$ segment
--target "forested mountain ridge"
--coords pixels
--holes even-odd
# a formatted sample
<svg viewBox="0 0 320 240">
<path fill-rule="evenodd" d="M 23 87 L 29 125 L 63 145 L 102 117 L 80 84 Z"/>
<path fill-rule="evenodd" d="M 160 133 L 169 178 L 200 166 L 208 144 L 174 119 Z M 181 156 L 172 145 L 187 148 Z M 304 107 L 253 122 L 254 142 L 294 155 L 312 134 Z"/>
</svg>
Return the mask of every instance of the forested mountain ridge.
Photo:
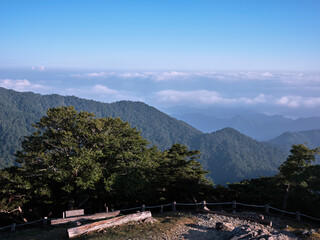
<svg viewBox="0 0 320 240">
<path fill-rule="evenodd" d="M 285 160 L 285 153 L 275 147 L 262 143 L 256 141 L 246 136 L 231 128 L 227 128 L 214 133 L 205 134 L 185 123 L 169 116 L 153 107 L 147 105 L 141 102 L 122 101 L 113 103 L 104 103 L 91 100 L 82 99 L 74 96 L 46 95 L 35 94 L 30 92 L 24 93 L 18 92 L 11 90 L 0 88 L 0 167 L 8 166 L 13 164 L 15 151 L 19 149 L 21 137 L 30 134 L 33 130 L 31 124 L 37 122 L 46 112 L 48 108 L 63 106 L 74 106 L 77 111 L 83 110 L 94 113 L 98 117 L 120 117 L 122 120 L 130 122 L 131 126 L 136 127 L 140 130 L 143 137 L 161 149 L 169 149 L 173 143 L 179 143 L 184 144 L 193 149 L 202 151 L 201 161 L 206 169 L 211 172 L 209 176 L 216 183 L 224 184 L 226 182 L 238 181 L 244 178 L 249 178 L 276 174 L 279 165 Z"/>
<path fill-rule="evenodd" d="M 306 145 L 310 148 L 315 148 L 320 146 L 320 129 L 316 129 L 312 130 L 303 131 L 295 132 L 286 132 L 275 138 L 269 141 L 268 142 L 278 146 L 282 148 L 284 151 L 289 152 L 290 149 L 293 144 L 302 144 L 306 143 Z"/>
<path fill-rule="evenodd" d="M 193 145 L 194 149 L 198 149 L 202 152 L 202 156 L 204 167 L 210 171 L 214 179 L 219 179 L 219 183 L 232 182 L 238 181 L 242 179 L 248 179 L 261 176 L 273 176 L 277 171 L 278 166 L 285 160 L 286 154 L 281 150 L 276 147 L 269 146 L 265 143 L 259 142 L 231 128 L 226 128 L 212 133 L 199 135 Z"/>
<path fill-rule="evenodd" d="M 20 144 L 20 137 L 30 134 L 34 128 L 31 125 L 40 119 L 46 112 L 49 108 L 63 106 L 74 106 L 76 110 L 92 112 L 98 117 L 119 117 L 123 120 L 129 122 L 132 126 L 137 128 L 142 131 L 142 136 L 147 139 L 153 144 L 162 149 L 166 149 L 176 142 L 190 142 L 195 135 L 201 134 L 201 132 L 183 122 L 170 117 L 156 109 L 141 102 L 122 101 L 113 103 L 104 103 L 91 100 L 82 99 L 74 96 L 46 95 L 35 94 L 30 92 L 22 93 L 11 90 L 0 88 L 0 142 L 2 145 L 0 151 L 0 168 L 12 164 L 14 158 L 13 155 Z"/>
</svg>

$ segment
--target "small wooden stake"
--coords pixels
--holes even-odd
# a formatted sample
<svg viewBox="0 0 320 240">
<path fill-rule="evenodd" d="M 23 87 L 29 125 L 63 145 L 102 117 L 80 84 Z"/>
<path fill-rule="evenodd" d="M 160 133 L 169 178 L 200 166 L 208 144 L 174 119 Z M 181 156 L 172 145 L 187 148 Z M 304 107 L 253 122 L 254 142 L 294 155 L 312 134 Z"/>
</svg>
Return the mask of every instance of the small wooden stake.
<svg viewBox="0 0 320 240">
<path fill-rule="evenodd" d="M 47 217 L 44 217 L 43 224 L 43 226 L 46 226 L 47 224 Z"/>
<path fill-rule="evenodd" d="M 232 203 L 233 214 L 234 213 L 236 212 L 236 202 L 235 199 Z"/>
<path fill-rule="evenodd" d="M 269 214 L 269 205 L 267 204 L 265 204 L 265 213 L 268 214 Z"/>
<path fill-rule="evenodd" d="M 204 200 L 202 203 L 202 209 L 205 209 L 206 205 L 206 201 Z"/>
<path fill-rule="evenodd" d="M 16 223 L 12 223 L 11 228 L 11 232 L 14 232 L 15 231 Z"/>
<path fill-rule="evenodd" d="M 172 204 L 172 211 L 175 212 L 176 210 L 176 204 L 175 200 Z"/>
<path fill-rule="evenodd" d="M 144 212 L 145 210 L 145 205 L 142 205 L 141 208 L 141 212 Z"/>
</svg>

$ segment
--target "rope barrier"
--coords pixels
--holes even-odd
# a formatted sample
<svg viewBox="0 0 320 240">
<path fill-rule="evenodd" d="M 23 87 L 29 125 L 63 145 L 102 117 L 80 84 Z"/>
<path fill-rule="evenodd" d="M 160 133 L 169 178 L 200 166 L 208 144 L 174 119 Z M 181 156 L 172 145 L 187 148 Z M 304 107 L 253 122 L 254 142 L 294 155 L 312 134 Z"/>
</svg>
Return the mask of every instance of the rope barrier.
<svg viewBox="0 0 320 240">
<path fill-rule="evenodd" d="M 135 208 L 122 209 L 118 211 L 128 211 L 132 210 L 141 209 L 141 207 L 133 207 Z"/>
<path fill-rule="evenodd" d="M 159 208 L 162 206 L 160 205 L 156 205 L 158 206 L 146 206 L 145 209 Z"/>
<path fill-rule="evenodd" d="M 300 214 L 300 216 L 303 216 L 307 218 L 311 218 L 309 219 L 320 221 L 320 219 L 318 218 L 312 217 L 304 214 Z"/>
<path fill-rule="evenodd" d="M 295 215 L 296 213 L 283 210 L 279 209 L 269 206 L 269 208 L 280 212 L 290 214 Z"/>
<path fill-rule="evenodd" d="M 223 203 L 206 203 L 206 205 L 225 205 L 232 204 L 232 202 L 227 202 Z"/>
<path fill-rule="evenodd" d="M 200 205 L 203 203 L 176 203 L 177 206 L 195 206 Z"/>
<path fill-rule="evenodd" d="M 162 205 L 163 207 L 172 206 L 172 203 L 168 204 Z"/>
<path fill-rule="evenodd" d="M 203 203 L 201 202 L 199 203 L 175 203 L 177 207 L 178 206 L 193 206 L 202 205 Z M 172 206 L 173 204 L 174 203 L 171 203 L 167 204 L 152 206 L 145 206 L 145 209 L 149 209 L 165 207 Z M 33 224 L 38 222 L 42 222 L 46 219 L 40 219 L 35 221 L 21 224 L 18 224 L 14 227 L 18 227 Z M 258 205 L 254 205 L 236 202 L 236 205 L 251 207 L 258 207 L 263 208 L 266 206 Z M 284 213 L 294 215 L 296 215 L 296 213 L 283 210 L 269 206 L 270 209 Z M 233 202 L 226 202 L 222 203 L 205 203 L 205 205 L 224 205 L 233 204 Z M 313 220 L 320 221 L 320 218 L 317 218 L 303 214 L 299 215 Z M 118 211 L 124 211 L 137 210 L 142 208 L 140 207 L 132 207 L 134 208 L 121 209 Z M 1 226 L 0 231 L 9 228 L 11 228 L 11 225 L 3 227 L 2 228 Z M 51 220 L 56 219 L 58 218 L 48 218 L 47 220 Z"/>
<path fill-rule="evenodd" d="M 0 230 L 3 230 L 7 228 L 11 228 L 11 224 L 10 226 L 1 227 Z"/>
<path fill-rule="evenodd" d="M 237 205 L 245 206 L 252 207 L 259 207 L 263 208 L 266 206 L 258 205 L 253 205 L 241 203 L 236 202 Z"/>
</svg>

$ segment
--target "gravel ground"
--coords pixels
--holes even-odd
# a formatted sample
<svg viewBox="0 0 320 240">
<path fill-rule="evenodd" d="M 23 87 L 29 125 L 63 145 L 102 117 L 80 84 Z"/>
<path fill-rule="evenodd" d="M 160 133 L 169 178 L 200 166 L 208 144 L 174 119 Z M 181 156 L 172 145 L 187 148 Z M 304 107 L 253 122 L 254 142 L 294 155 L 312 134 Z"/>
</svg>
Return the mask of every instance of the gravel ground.
<svg viewBox="0 0 320 240">
<path fill-rule="evenodd" d="M 150 239 L 187 240 L 195 240 L 199 239 L 204 240 L 211 239 L 229 239 L 233 240 L 244 239 L 252 239 L 285 240 L 292 240 L 299 239 L 292 233 L 277 229 L 280 224 L 277 219 L 273 219 L 273 227 L 268 226 L 251 221 L 246 220 L 235 217 L 221 215 L 210 213 L 199 213 L 195 215 L 196 219 L 196 223 L 192 224 L 187 224 L 181 225 L 173 229 L 167 233 L 163 233 L 162 236 L 155 236 Z M 223 230 L 216 230 L 216 223 L 223 223 Z"/>
</svg>

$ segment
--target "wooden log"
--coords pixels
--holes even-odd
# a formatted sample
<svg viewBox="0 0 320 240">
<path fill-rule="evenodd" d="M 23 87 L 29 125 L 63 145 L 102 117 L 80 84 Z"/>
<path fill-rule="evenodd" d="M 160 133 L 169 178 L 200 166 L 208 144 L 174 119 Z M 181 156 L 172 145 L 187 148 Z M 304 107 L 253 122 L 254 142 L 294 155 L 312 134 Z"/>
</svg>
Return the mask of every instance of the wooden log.
<svg viewBox="0 0 320 240">
<path fill-rule="evenodd" d="M 68 229 L 67 231 L 69 238 L 71 238 L 79 236 L 85 234 L 89 232 L 101 230 L 109 227 L 116 226 L 127 223 L 133 221 L 138 221 L 143 220 L 152 216 L 150 211 L 146 211 L 144 212 L 136 213 L 123 216 L 116 217 L 111 219 L 101 221 L 81 226 Z"/>
<path fill-rule="evenodd" d="M 65 211 L 65 217 L 71 217 L 84 215 L 84 209 L 79 209 L 77 210 L 73 210 Z"/>
<path fill-rule="evenodd" d="M 87 215 L 74 217 L 70 218 L 66 218 L 51 220 L 51 225 L 65 224 L 65 223 L 78 221 L 85 220 L 96 220 L 113 217 L 118 216 L 120 213 L 120 211 L 113 211 L 115 212 L 110 212 L 106 213 L 106 212 L 94 214 L 92 215 Z"/>
</svg>

